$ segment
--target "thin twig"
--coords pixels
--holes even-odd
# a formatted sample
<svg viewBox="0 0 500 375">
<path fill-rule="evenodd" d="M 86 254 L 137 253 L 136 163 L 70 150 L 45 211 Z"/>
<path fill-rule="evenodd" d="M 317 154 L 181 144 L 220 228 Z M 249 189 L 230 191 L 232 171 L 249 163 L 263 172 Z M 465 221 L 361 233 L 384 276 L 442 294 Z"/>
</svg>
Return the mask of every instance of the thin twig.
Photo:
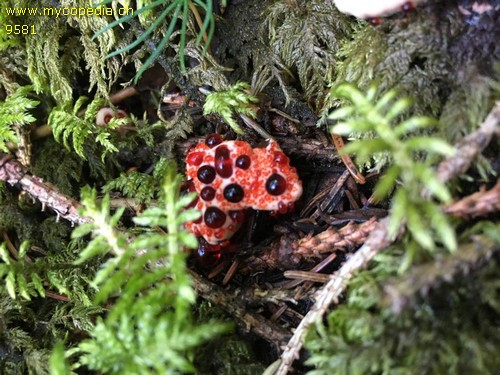
<svg viewBox="0 0 500 375">
<path fill-rule="evenodd" d="M 45 296 L 56 300 L 66 302 L 70 302 L 70 301 L 69 297 L 53 292 L 45 290 Z"/>
<path fill-rule="evenodd" d="M 228 263 L 228 261 L 223 261 L 216 265 L 208 275 L 207 278 L 210 279 L 214 278 L 216 276 L 222 272 L 226 267 Z"/>
<path fill-rule="evenodd" d="M 247 311 L 246 305 L 243 305 L 237 295 L 233 296 L 215 284 L 208 281 L 192 270 L 187 270 L 193 280 L 193 285 L 199 295 L 209 302 L 216 304 L 228 312 L 242 322 L 244 327 L 248 330 L 253 332 L 271 343 L 280 347 L 285 344 L 290 337 L 290 333 L 287 330 L 257 314 Z"/>
<path fill-rule="evenodd" d="M 309 272 L 313 272 L 317 273 L 321 271 L 322 270 L 333 261 L 337 257 L 337 253 L 334 252 L 320 262 L 312 268 Z M 305 280 L 294 280 L 282 286 L 283 288 L 288 289 L 294 288 L 302 283 Z M 287 277 L 286 274 L 285 277 Z"/>
<path fill-rule="evenodd" d="M 285 304 L 282 304 L 278 310 L 270 317 L 270 321 L 275 322 L 279 319 L 288 308 L 289 307 Z"/>
<path fill-rule="evenodd" d="M 222 282 L 222 285 L 226 286 L 233 277 L 238 268 L 239 264 L 239 262 L 238 260 L 234 260 L 231 265 Z"/>
<path fill-rule="evenodd" d="M 284 272 L 284 277 L 291 279 L 297 279 L 303 281 L 310 281 L 315 282 L 324 283 L 330 280 L 331 279 L 331 275 L 316 273 L 317 272 L 304 271 L 290 270 Z"/>
<path fill-rule="evenodd" d="M 335 184 L 328 193 L 323 200 L 316 209 L 309 217 L 317 221 L 321 218 L 322 213 L 331 213 L 336 205 L 336 199 L 339 195 L 339 193 L 342 193 L 342 188 L 347 180 L 349 176 L 350 172 L 346 169 L 343 174 L 340 176 Z"/>
<path fill-rule="evenodd" d="M 276 140 L 266 131 L 255 121 L 249 117 L 244 114 L 240 113 L 239 114 L 239 115 L 245 123 L 248 126 L 254 130 L 264 138 L 267 139 Z"/>
<path fill-rule="evenodd" d="M 445 213 L 458 217 L 465 218 L 484 216 L 491 213 L 500 211 L 500 179 L 498 179 L 496 185 L 491 189 L 487 191 L 480 191 L 475 193 L 449 205 L 444 209 Z"/>
<path fill-rule="evenodd" d="M 456 147 L 456 153 L 442 161 L 437 168 L 437 173 L 438 177 L 441 182 L 446 182 L 455 176 L 465 172 L 470 166 L 474 158 L 484 150 L 489 143 L 492 137 L 500 132 L 500 101 L 496 101 L 495 105 L 484 121 L 477 130 L 468 135 L 461 140 Z"/>
<path fill-rule="evenodd" d="M 46 206 L 55 211 L 58 217 L 61 217 L 73 223 L 81 224 L 91 222 L 90 218 L 80 216 L 78 213 L 79 203 L 61 193 L 53 186 L 44 182 L 41 178 L 29 175 L 26 168 L 18 161 L 10 155 L 0 152 L 0 181 L 4 181 L 12 185 L 17 185 L 32 197 L 38 199 L 42 204 L 42 211 Z"/>
<path fill-rule="evenodd" d="M 331 133 L 331 138 L 340 156 L 342 161 L 346 167 L 348 171 L 354 179 L 354 180 L 360 184 L 364 184 L 366 181 L 365 177 L 361 174 L 355 164 L 352 160 L 348 154 L 341 152 L 344 145 L 343 137 L 337 134 Z"/>
<path fill-rule="evenodd" d="M 110 95 L 109 99 L 110 103 L 115 104 L 121 103 L 123 101 L 139 93 L 138 89 L 137 88 L 133 86 L 129 86 L 129 87 L 124 88 Z"/>
</svg>

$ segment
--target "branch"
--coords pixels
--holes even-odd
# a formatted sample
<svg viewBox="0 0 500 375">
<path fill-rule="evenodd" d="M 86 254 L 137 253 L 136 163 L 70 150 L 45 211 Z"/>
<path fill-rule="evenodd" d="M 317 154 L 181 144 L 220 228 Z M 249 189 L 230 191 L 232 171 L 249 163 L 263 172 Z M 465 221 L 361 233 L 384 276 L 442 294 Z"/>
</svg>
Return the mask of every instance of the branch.
<svg viewBox="0 0 500 375">
<path fill-rule="evenodd" d="M 339 250 L 344 251 L 350 248 L 353 249 L 363 244 L 376 225 L 378 220 L 374 217 L 369 220 L 360 224 L 351 221 L 346 225 L 339 229 L 331 227 L 316 235 L 312 236 L 308 236 L 294 241 L 290 241 L 289 236 L 283 235 L 274 246 L 267 247 L 260 253 L 245 260 L 247 266 L 254 272 L 266 269 L 278 269 L 283 270 L 296 268 L 305 261 L 320 257 L 324 254 Z"/>
<path fill-rule="evenodd" d="M 447 158 L 440 163 L 437 169 L 437 173 L 438 177 L 441 182 L 446 182 L 459 174 L 466 172 L 475 157 L 483 151 L 489 143 L 494 135 L 500 134 L 500 101 L 496 101 L 493 108 L 479 128 L 461 140 L 456 147 L 456 153 L 452 156 Z"/>
<path fill-rule="evenodd" d="M 465 219 L 468 218 L 482 216 L 495 212 L 500 211 L 500 179 L 498 179 L 496 185 L 491 189 L 487 191 L 480 191 L 464 198 L 445 207 L 444 212 L 451 215 Z"/>
<path fill-rule="evenodd" d="M 21 189 L 42 203 L 42 211 L 46 206 L 55 211 L 58 217 L 61 217 L 73 223 L 80 224 L 90 222 L 90 218 L 79 216 L 78 211 L 80 205 L 78 202 L 62 194 L 52 185 L 44 182 L 41 178 L 29 175 L 26 168 L 18 161 L 8 154 L 0 152 L 0 181 L 4 181 L 12 185 L 19 185 Z"/>
<path fill-rule="evenodd" d="M 208 281 L 192 270 L 187 270 L 194 281 L 194 287 L 199 295 L 206 300 L 219 306 L 241 321 L 246 329 L 251 331 L 260 336 L 269 342 L 275 344 L 279 347 L 283 346 L 290 338 L 290 334 L 287 330 L 257 314 L 247 311 L 246 307 L 240 301 L 239 295 L 231 296 L 217 285 Z"/>
</svg>

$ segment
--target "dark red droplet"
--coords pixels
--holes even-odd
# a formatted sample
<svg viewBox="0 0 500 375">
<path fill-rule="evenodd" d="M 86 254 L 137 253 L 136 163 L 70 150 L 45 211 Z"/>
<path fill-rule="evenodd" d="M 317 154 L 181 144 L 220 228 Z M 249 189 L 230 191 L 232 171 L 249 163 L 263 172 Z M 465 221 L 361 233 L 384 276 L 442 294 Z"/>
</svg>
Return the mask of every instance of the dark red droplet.
<svg viewBox="0 0 500 375">
<path fill-rule="evenodd" d="M 221 247 L 218 245 L 212 245 L 207 243 L 203 238 L 199 238 L 199 246 L 195 254 L 196 262 L 199 267 L 205 268 L 209 268 L 215 266 L 221 258 Z"/>
<path fill-rule="evenodd" d="M 284 165 L 289 163 L 289 159 L 283 152 L 277 151 L 274 155 L 274 162 L 278 164 Z"/>
<path fill-rule="evenodd" d="M 114 116 L 110 114 L 107 114 L 105 115 L 103 120 L 105 124 L 107 124 L 111 121 Z"/>
<path fill-rule="evenodd" d="M 212 133 L 208 135 L 207 135 L 205 139 L 205 144 L 212 148 L 216 146 L 223 142 L 223 138 L 218 134 L 216 133 Z"/>
<path fill-rule="evenodd" d="M 219 175 L 224 178 L 230 178 L 233 172 L 232 163 L 232 161 L 228 159 L 219 158 L 216 158 L 215 163 L 215 169 L 218 175 L 219 173 Z"/>
<path fill-rule="evenodd" d="M 196 189 L 193 180 L 188 180 L 184 182 L 181 188 L 181 189 L 184 193 L 185 191 L 190 192 L 196 191 Z"/>
<path fill-rule="evenodd" d="M 276 174 L 273 174 L 267 179 L 265 187 L 267 192 L 271 195 L 276 196 L 283 194 L 285 192 L 287 185 L 286 181 L 284 177 L 280 175 L 275 173 Z"/>
<path fill-rule="evenodd" d="M 413 9 L 414 7 L 413 3 L 409 1 L 410 2 L 406 2 L 401 6 L 401 10 L 405 13 L 407 13 Z"/>
<path fill-rule="evenodd" d="M 218 208 L 213 206 L 207 208 L 204 215 L 204 220 L 207 226 L 211 228 L 218 228 L 224 225 L 226 218 L 226 214 Z"/>
<path fill-rule="evenodd" d="M 219 240 L 221 239 L 225 236 L 226 232 L 226 230 L 224 229 L 219 229 L 214 231 L 214 237 Z"/>
<path fill-rule="evenodd" d="M 215 169 L 212 167 L 208 165 L 203 165 L 205 166 L 200 167 L 197 172 L 197 176 L 198 178 L 202 183 L 209 184 L 214 181 L 214 180 L 216 176 Z"/>
<path fill-rule="evenodd" d="M 238 156 L 235 162 L 236 167 L 245 170 L 249 168 L 251 164 L 251 160 L 249 156 L 247 155 L 242 155 Z"/>
<path fill-rule="evenodd" d="M 215 163 L 215 168 L 217 172 L 220 176 L 224 178 L 230 178 L 233 172 L 231 160 L 217 159 Z"/>
<path fill-rule="evenodd" d="M 284 214 L 287 213 L 288 209 L 287 205 L 283 202 L 281 200 L 278 204 L 278 211 L 280 214 Z"/>
<path fill-rule="evenodd" d="M 230 184 L 225 187 L 223 192 L 225 199 L 229 201 L 229 202 L 236 203 L 240 202 L 244 197 L 244 191 L 242 187 L 240 185 L 236 184 Z"/>
<path fill-rule="evenodd" d="M 376 26 L 380 24 L 381 23 L 381 19 L 378 17 L 372 17 L 374 18 L 369 18 L 368 21 L 371 25 Z"/>
<path fill-rule="evenodd" d="M 226 145 L 221 145 L 216 148 L 215 153 L 215 169 L 217 173 L 223 178 L 227 178 L 231 176 L 233 172 L 232 164 L 232 160 L 230 158 L 230 152 Z"/>
<path fill-rule="evenodd" d="M 236 223 L 243 223 L 245 220 L 246 215 L 245 214 L 244 210 L 231 210 L 230 212 L 229 210 L 229 215 L 233 222 L 234 221 Z"/>
<path fill-rule="evenodd" d="M 223 159 L 227 160 L 230 159 L 230 152 L 227 146 L 226 145 L 222 145 L 218 147 L 217 147 L 215 151 L 215 159 Z"/>
<path fill-rule="evenodd" d="M 210 187 L 211 186 L 206 186 L 201 190 L 200 195 L 201 199 L 202 199 L 205 201 L 210 201 L 214 198 L 216 193 L 214 188 Z"/>
<path fill-rule="evenodd" d="M 127 113 L 126 112 L 122 110 L 118 110 L 116 117 L 121 119 L 124 118 L 128 117 Z"/>
<path fill-rule="evenodd" d="M 186 159 L 187 164 L 194 166 L 197 166 L 201 164 L 203 160 L 204 156 L 205 155 L 201 152 L 192 152 L 190 153 L 189 153 Z"/>
<path fill-rule="evenodd" d="M 196 255 L 196 263 L 199 267 L 204 268 L 210 268 L 216 266 L 219 261 L 221 257 L 221 253 L 218 251 L 208 251 L 202 248 L 198 248 Z"/>
</svg>

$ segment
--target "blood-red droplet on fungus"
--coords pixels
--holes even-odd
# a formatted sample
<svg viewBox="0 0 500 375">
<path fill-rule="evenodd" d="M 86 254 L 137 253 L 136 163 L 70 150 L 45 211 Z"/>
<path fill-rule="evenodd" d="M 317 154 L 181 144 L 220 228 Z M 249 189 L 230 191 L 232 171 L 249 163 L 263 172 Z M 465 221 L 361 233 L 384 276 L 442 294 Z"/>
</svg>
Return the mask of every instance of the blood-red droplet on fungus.
<svg viewBox="0 0 500 375">
<path fill-rule="evenodd" d="M 230 217 L 235 223 L 243 223 L 245 220 L 245 214 L 244 210 L 232 210 L 228 212 Z"/>
<path fill-rule="evenodd" d="M 216 146 L 223 142 L 223 138 L 218 134 L 216 133 L 212 133 L 208 135 L 207 135 L 205 139 L 205 144 L 212 148 Z"/>
<path fill-rule="evenodd" d="M 405 13 L 407 13 L 413 9 L 414 7 L 413 3 L 409 1 L 410 2 L 406 2 L 401 6 L 401 10 Z"/>
<path fill-rule="evenodd" d="M 237 157 L 235 163 L 236 167 L 245 170 L 249 168 L 251 164 L 251 160 L 249 156 L 247 155 L 241 155 Z"/>
<path fill-rule="evenodd" d="M 205 201 L 210 201 L 214 198 L 216 193 L 215 189 L 209 186 L 206 186 L 201 190 L 200 195 L 201 199 L 202 199 Z"/>
<path fill-rule="evenodd" d="M 283 194 L 285 192 L 287 185 L 286 181 L 281 175 L 274 173 L 276 174 L 273 174 L 267 179 L 265 187 L 266 187 L 266 191 L 271 195 L 275 196 Z"/>
<path fill-rule="evenodd" d="M 204 216 L 204 220 L 207 226 L 211 228 L 219 228 L 224 225 L 226 218 L 226 214 L 218 208 L 216 207 L 211 206 L 206 209 Z"/>
<path fill-rule="evenodd" d="M 203 183 L 208 184 L 212 183 L 216 176 L 215 170 L 212 166 L 204 165 L 198 169 L 197 176 L 199 180 Z"/>
<path fill-rule="evenodd" d="M 226 145 L 219 145 L 215 150 L 215 169 L 220 176 L 224 178 L 227 178 L 231 176 L 233 172 L 232 165 L 232 161 L 230 158 L 230 151 Z"/>
<path fill-rule="evenodd" d="M 283 152 L 277 151 L 274 155 L 274 162 L 275 162 L 282 165 L 287 164 L 288 164 L 290 160 L 289 159 Z"/>
<path fill-rule="evenodd" d="M 203 153 L 199 152 L 193 152 L 187 155 L 186 161 L 187 163 L 193 166 L 199 166 L 203 161 L 204 156 Z"/>
<path fill-rule="evenodd" d="M 233 173 L 232 162 L 230 159 L 216 158 L 215 163 L 215 169 L 218 175 L 224 178 L 230 178 Z"/>
<path fill-rule="evenodd" d="M 285 214 L 288 210 L 288 208 L 286 204 L 282 201 L 281 200 L 278 204 L 278 212 L 282 214 Z"/>
<path fill-rule="evenodd" d="M 241 201 L 244 197 L 245 194 L 243 189 L 240 185 L 236 184 L 228 184 L 224 189 L 224 193 L 223 193 L 226 200 L 233 203 L 237 203 Z"/>
<path fill-rule="evenodd" d="M 223 145 L 221 145 L 215 149 L 215 159 L 220 159 L 220 158 L 228 160 L 229 158 L 230 160 L 230 152 L 227 146 Z"/>
</svg>

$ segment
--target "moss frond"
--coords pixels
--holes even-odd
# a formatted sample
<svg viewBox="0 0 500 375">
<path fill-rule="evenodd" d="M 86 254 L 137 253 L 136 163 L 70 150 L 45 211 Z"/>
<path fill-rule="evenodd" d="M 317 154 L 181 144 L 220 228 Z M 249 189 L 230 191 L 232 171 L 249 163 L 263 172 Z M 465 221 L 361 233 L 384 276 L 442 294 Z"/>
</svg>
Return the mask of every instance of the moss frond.
<svg viewBox="0 0 500 375">
<path fill-rule="evenodd" d="M 10 142 L 17 144 L 18 140 L 16 136 L 16 128 L 24 126 L 35 121 L 35 118 L 29 111 L 37 106 L 40 102 L 28 98 L 28 94 L 34 89 L 30 86 L 26 86 L 22 87 L 19 87 L 15 92 L 8 96 L 4 102 L 0 102 L 0 150 L 7 152 L 7 143 Z"/>
<path fill-rule="evenodd" d="M 265 24 L 271 49 L 278 58 L 278 66 L 282 63 L 292 72 L 296 71 L 298 79 L 303 89 L 305 97 L 310 98 L 323 99 L 323 93 L 326 87 L 335 78 L 336 55 L 340 47 L 352 31 L 354 23 L 351 19 L 337 10 L 332 3 L 315 0 L 311 1 L 295 0 L 283 2 L 277 2 L 269 8 L 266 17 Z"/>
<path fill-rule="evenodd" d="M 405 219 L 407 226 L 415 241 L 422 247 L 430 251 L 436 251 L 436 242 L 440 242 L 451 251 L 456 250 L 457 244 L 453 227 L 439 206 L 433 202 L 422 198 L 422 191 L 428 191 L 432 197 L 442 202 L 450 202 L 451 195 L 447 188 L 437 177 L 431 165 L 432 156 L 438 155 L 451 156 L 455 150 L 440 138 L 418 135 L 417 131 L 435 126 L 438 122 L 430 117 L 412 116 L 398 123 L 397 120 L 411 108 L 410 98 L 398 98 L 395 90 L 389 91 L 378 99 L 376 86 L 372 86 L 366 93 L 361 92 L 356 86 L 345 83 L 332 90 L 334 96 L 347 99 L 352 104 L 336 110 L 329 116 L 329 120 L 338 123 L 330 129 L 335 133 L 345 135 L 361 134 L 364 139 L 352 142 L 346 146 L 343 152 L 356 154 L 358 162 L 362 164 L 378 153 L 384 153 L 390 166 L 375 188 L 375 195 L 380 199 L 384 198 L 400 181 L 391 204 L 391 219 L 389 232 L 392 237 Z M 411 247 L 407 253 L 401 269 L 406 269 L 413 260 L 417 248 Z M 427 159 L 421 159 L 423 154 L 427 154 Z M 365 136 L 370 133 L 374 138 Z"/>
<path fill-rule="evenodd" d="M 82 97 L 75 103 L 74 107 L 67 105 L 56 107 L 52 110 L 49 116 L 48 123 L 53 130 L 54 137 L 58 142 L 62 142 L 68 150 L 73 149 L 82 159 L 87 160 L 87 156 L 84 150 L 85 143 L 91 138 L 103 147 L 102 158 L 108 153 L 119 151 L 112 141 L 109 140 L 116 136 L 111 132 L 120 125 L 120 120 L 113 120 L 108 123 L 106 127 L 100 127 L 96 125 L 95 120 L 98 109 L 106 103 L 103 99 L 95 98 L 89 105 L 85 112 L 84 118 L 78 116 L 80 110 L 83 104 L 88 98 Z M 127 120 L 121 120 L 122 123 Z M 72 142 L 70 147 L 70 138 Z"/>
<path fill-rule="evenodd" d="M 152 199 L 159 198 L 160 187 L 169 164 L 165 158 L 160 158 L 156 165 L 152 175 L 145 174 L 140 172 L 134 171 L 127 173 L 123 173 L 117 178 L 108 182 L 104 185 L 103 190 L 106 193 L 117 190 L 122 192 L 123 195 L 128 198 L 134 198 L 137 203 L 149 204 Z"/>
<path fill-rule="evenodd" d="M 175 173 L 175 165 L 169 164 L 166 168 L 162 194 L 164 207 L 149 208 L 133 220 L 146 229 L 135 238 L 116 229 L 124 210 L 119 210 L 112 215 L 109 211 L 109 195 L 100 204 L 96 203 L 96 192 L 88 189 L 83 192 L 84 215 L 93 219 L 92 223 L 81 225 L 72 234 L 75 239 L 91 233 L 93 237 L 77 262 L 83 264 L 98 255 L 108 255 L 108 259 L 96 276 L 93 283 L 98 286 L 97 303 L 113 303 L 105 318 L 98 320 L 91 331 L 89 338 L 78 345 L 79 365 L 111 374 L 130 373 L 154 374 L 175 371 L 190 372 L 194 370 L 189 354 L 193 349 L 215 335 L 227 330 L 227 326 L 216 324 L 193 325 L 190 309 L 195 300 L 195 295 L 186 271 L 184 247 L 192 248 L 197 245 L 196 238 L 183 228 L 183 224 L 199 216 L 199 212 L 192 210 L 184 211 L 184 206 L 193 199 L 192 195 L 179 197 L 181 177 Z M 151 230 L 158 227 L 163 228 L 167 233 Z"/>
<path fill-rule="evenodd" d="M 218 113 L 224 120 L 236 133 L 241 134 L 245 133 L 234 118 L 234 113 L 241 113 L 253 118 L 257 117 L 251 103 L 257 103 L 258 101 L 257 97 L 250 93 L 250 85 L 245 82 L 237 82 L 227 90 L 212 92 L 207 97 L 204 106 L 204 114 Z"/>
</svg>

